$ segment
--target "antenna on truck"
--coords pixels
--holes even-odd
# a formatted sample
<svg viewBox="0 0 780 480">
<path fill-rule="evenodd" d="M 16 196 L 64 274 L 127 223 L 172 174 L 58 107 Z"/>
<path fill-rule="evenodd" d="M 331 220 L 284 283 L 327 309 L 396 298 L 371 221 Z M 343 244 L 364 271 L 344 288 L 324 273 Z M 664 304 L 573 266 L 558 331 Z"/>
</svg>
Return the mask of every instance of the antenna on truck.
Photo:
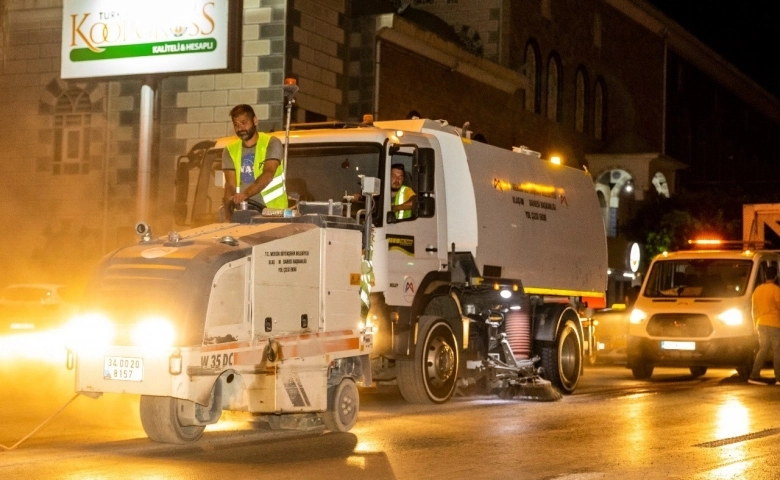
<svg viewBox="0 0 780 480">
<path fill-rule="evenodd" d="M 296 79 L 292 78 L 285 78 L 283 88 L 284 97 L 286 101 L 286 109 L 285 136 L 283 160 L 282 165 L 283 165 L 284 185 L 284 191 L 287 191 L 286 186 L 287 164 L 289 141 L 289 136 L 291 120 L 291 115 L 292 107 L 295 102 L 294 96 L 299 90 Z"/>
</svg>

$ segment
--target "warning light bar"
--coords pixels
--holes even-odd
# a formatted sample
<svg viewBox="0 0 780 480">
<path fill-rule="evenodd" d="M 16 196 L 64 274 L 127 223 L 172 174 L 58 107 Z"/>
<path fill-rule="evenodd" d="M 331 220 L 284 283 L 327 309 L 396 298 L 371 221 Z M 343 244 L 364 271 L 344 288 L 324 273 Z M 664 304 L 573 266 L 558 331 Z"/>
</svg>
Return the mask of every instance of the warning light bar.
<svg viewBox="0 0 780 480">
<path fill-rule="evenodd" d="M 691 240 L 687 240 L 689 245 L 703 246 L 722 245 L 723 241 L 719 239 L 695 239 Z"/>
<path fill-rule="evenodd" d="M 694 248 L 703 248 L 712 247 L 722 249 L 740 249 L 747 250 L 765 247 L 768 242 L 764 241 L 751 241 L 729 240 L 724 240 L 712 238 L 702 238 L 698 239 L 687 240 L 688 245 Z"/>
</svg>

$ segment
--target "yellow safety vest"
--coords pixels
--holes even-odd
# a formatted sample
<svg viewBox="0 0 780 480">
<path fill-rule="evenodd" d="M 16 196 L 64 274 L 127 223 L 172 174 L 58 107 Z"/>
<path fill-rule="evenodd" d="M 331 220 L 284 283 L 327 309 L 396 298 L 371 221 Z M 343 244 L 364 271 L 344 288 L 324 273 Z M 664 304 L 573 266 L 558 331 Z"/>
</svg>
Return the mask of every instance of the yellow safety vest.
<svg viewBox="0 0 780 480">
<path fill-rule="evenodd" d="M 414 191 L 409 187 L 402 185 L 396 193 L 393 200 L 393 205 L 400 205 L 408 201 L 411 197 L 415 195 Z M 395 212 L 396 219 L 404 219 L 411 218 L 412 214 L 412 210 L 400 210 Z"/>
<path fill-rule="evenodd" d="M 285 179 L 283 166 L 281 162 L 272 180 L 260 193 L 266 207 L 283 209 L 288 207 L 287 197 L 285 187 Z M 262 132 L 258 132 L 258 140 L 256 144 L 253 171 L 255 180 L 261 175 L 268 145 L 271 136 Z M 226 147 L 234 164 L 236 175 L 236 185 L 241 186 L 241 160 L 243 147 L 241 138 L 236 137 L 236 140 L 229 143 Z"/>
</svg>

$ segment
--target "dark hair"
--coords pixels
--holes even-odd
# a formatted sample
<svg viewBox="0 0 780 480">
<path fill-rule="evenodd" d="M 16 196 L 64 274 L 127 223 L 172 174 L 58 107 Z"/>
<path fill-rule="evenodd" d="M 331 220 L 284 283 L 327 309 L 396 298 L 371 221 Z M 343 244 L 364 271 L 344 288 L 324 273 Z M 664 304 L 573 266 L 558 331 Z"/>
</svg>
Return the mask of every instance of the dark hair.
<svg viewBox="0 0 780 480">
<path fill-rule="evenodd" d="M 405 168 L 404 164 L 400 163 L 395 163 L 391 165 L 391 170 L 394 169 L 400 169 L 400 170 L 405 172 Z"/>
<path fill-rule="evenodd" d="M 248 115 L 250 119 L 254 119 L 256 117 L 255 113 L 253 109 L 250 105 L 244 104 L 239 104 L 232 108 L 230 112 L 231 119 L 234 119 L 241 115 Z"/>
<path fill-rule="evenodd" d="M 767 281 L 772 281 L 776 279 L 778 271 L 777 267 L 773 265 L 769 265 L 766 269 L 766 277 Z"/>
</svg>

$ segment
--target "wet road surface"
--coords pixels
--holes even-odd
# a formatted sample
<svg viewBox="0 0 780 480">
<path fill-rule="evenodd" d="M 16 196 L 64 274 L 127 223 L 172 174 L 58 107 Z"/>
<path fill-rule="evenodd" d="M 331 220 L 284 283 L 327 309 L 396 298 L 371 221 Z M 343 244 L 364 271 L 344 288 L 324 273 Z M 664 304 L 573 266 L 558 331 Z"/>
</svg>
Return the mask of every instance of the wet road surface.
<svg viewBox="0 0 780 480">
<path fill-rule="evenodd" d="M 556 402 L 504 401 L 491 396 L 459 397 L 444 406 L 407 405 L 392 385 L 361 392 L 361 415 L 355 428 L 347 434 L 269 430 L 245 414 L 227 414 L 195 444 L 184 446 L 158 444 L 146 439 L 138 418 L 138 396 L 106 395 L 96 400 L 80 396 L 40 432 L 14 450 L 0 452 L 0 478 L 105 479 L 123 478 L 188 479 L 204 478 L 313 479 L 656 479 L 759 479 L 780 478 L 780 387 L 749 385 L 740 381 L 733 370 L 712 369 L 702 378 L 692 378 L 685 369 L 657 369 L 650 381 L 638 381 L 622 366 L 588 367 L 576 393 Z M 5 392 L 0 411 L 0 445 L 11 446 L 72 398 L 72 375 L 61 364 L 30 361 L 6 361 L 0 369 Z"/>
</svg>

